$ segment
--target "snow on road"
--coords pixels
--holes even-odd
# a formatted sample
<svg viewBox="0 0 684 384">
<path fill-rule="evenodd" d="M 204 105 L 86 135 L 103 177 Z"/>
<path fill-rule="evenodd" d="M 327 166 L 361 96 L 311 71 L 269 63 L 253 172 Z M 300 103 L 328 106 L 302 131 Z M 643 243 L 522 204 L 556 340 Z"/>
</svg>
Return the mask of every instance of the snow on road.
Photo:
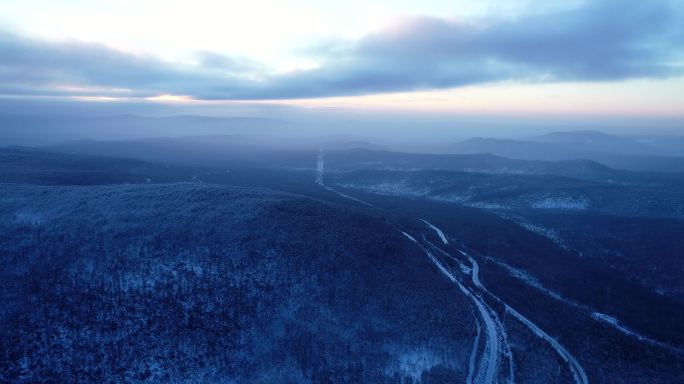
<svg viewBox="0 0 684 384">
<path fill-rule="evenodd" d="M 596 320 L 607 324 L 623 333 L 637 338 L 643 341 L 648 340 L 648 339 L 641 335 L 621 325 L 618 319 L 612 316 L 602 313 L 594 312 L 591 316 Z"/>
<path fill-rule="evenodd" d="M 545 287 L 541 282 L 524 270 L 513 267 L 506 263 L 496 258 L 488 256 L 484 258 L 498 265 L 506 271 L 512 277 L 537 290 L 550 297 L 581 310 L 590 311 L 589 307 L 578 302 L 565 298 L 559 293 Z"/>
<path fill-rule="evenodd" d="M 500 339 L 495 321 L 491 314 L 479 298 L 474 295 L 472 291 L 463 286 L 447 268 L 429 251 L 424 249 L 425 252 L 438 269 L 453 283 L 457 284 L 461 291 L 469 297 L 477 309 L 484 323 L 487 336 L 486 343 L 479 364 L 475 378 L 475 383 L 490 384 L 495 384 L 500 362 Z"/>
<path fill-rule="evenodd" d="M 338 191 L 335 189 L 328 186 L 324 184 L 323 180 L 324 168 L 324 155 L 322 150 L 319 150 L 319 153 L 317 161 L 316 173 L 315 182 L 325 189 L 329 191 L 337 194 L 343 197 L 362 204 L 373 207 L 371 204 L 348 195 Z"/>
<path fill-rule="evenodd" d="M 431 223 L 424 219 L 421 219 L 422 223 L 423 222 L 437 233 L 441 240 L 445 245 L 448 245 L 449 244 L 447 239 L 443 232 L 440 229 L 433 225 Z"/>
<path fill-rule="evenodd" d="M 415 243 L 417 243 L 417 241 L 414 237 L 407 233 L 402 231 L 402 234 L 410 240 L 414 242 Z"/>
<path fill-rule="evenodd" d="M 501 346 L 501 336 L 499 332 L 500 327 L 498 325 L 493 314 L 480 298 L 476 298 L 475 294 L 469 290 L 468 296 L 472 299 L 478 310 L 485 324 L 485 328 L 487 335 L 487 341 L 483 355 L 480 361 L 480 368 L 476 377 L 476 383 L 495 383 L 498 373 L 501 358 L 501 354 L 500 350 Z"/>
<path fill-rule="evenodd" d="M 470 271 L 471 282 L 476 289 L 480 291 L 482 295 L 488 295 L 498 302 L 504 305 L 505 310 L 529 329 L 535 335 L 548 343 L 567 365 L 574 379 L 577 384 L 588 384 L 588 379 L 583 368 L 575 358 L 554 338 L 549 335 L 531 321 L 490 292 L 486 288 L 479 279 L 479 266 L 475 259 L 462 250 L 457 250 L 461 255 L 467 257 L 471 264 Z M 465 288 L 430 252 L 429 256 L 442 272 L 446 273 L 450 280 L 458 284 L 462 291 L 472 298 L 485 323 L 490 351 L 487 357 L 483 356 L 482 360 L 491 359 L 491 340 L 492 336 L 504 341 L 503 348 L 505 349 L 504 353 L 509 359 L 509 382 L 513 381 L 513 365 L 512 354 L 508 345 L 506 331 L 502 324 L 497 328 L 499 322 L 498 316 L 482 297 L 477 295 L 472 289 Z M 430 228 L 435 231 L 444 244 L 449 244 L 443 231 L 425 220 L 421 220 Z M 475 382 L 491 382 L 489 372 L 484 373 L 479 369 Z M 494 329 L 489 329 L 490 323 Z M 493 322 L 488 323 L 488 318 Z"/>
<path fill-rule="evenodd" d="M 481 332 L 480 322 L 476 317 L 475 321 L 476 325 L 476 335 L 469 360 L 469 369 L 467 378 L 466 383 L 469 384 L 473 384 L 473 381 L 475 373 L 475 365 L 478 351 L 479 347 L 479 343 Z"/>
<path fill-rule="evenodd" d="M 491 299 L 498 303 L 497 308 L 516 319 L 535 336 L 544 341 L 564 362 L 576 384 L 588 384 L 589 380 L 583 367 L 577 360 L 558 340 L 547 333 L 536 324 L 488 290 L 479 278 L 480 267 L 474 257 L 460 249 L 453 248 L 457 252 L 453 255 L 447 250 L 451 248 L 445 232 L 425 219 L 419 220 L 433 231 L 445 247 L 433 244 L 423 233 L 420 237 L 402 231 L 403 236 L 417 244 L 444 276 L 455 285 L 471 300 L 476 313 L 475 321 L 477 330 L 469 360 L 467 384 L 493 384 L 499 381 L 502 362 L 506 357 L 508 361 L 508 382 L 513 384 L 515 367 L 506 329 L 501 321 L 497 312 L 487 301 Z M 542 286 L 531 277 L 493 258 L 486 258 L 505 267 L 508 272 L 515 271 L 514 277 L 524 279 L 531 285 L 549 295 L 574 306 L 581 310 L 587 310 L 593 319 L 609 326 L 630 337 L 665 348 L 678 351 L 678 349 L 661 342 L 646 337 L 622 325 L 619 320 L 609 315 L 590 311 L 588 307 L 565 299 Z M 322 173 L 322 164 L 319 168 Z M 464 264 L 469 262 L 470 266 Z"/>
<path fill-rule="evenodd" d="M 575 358 L 556 340 L 547 334 L 531 321 L 506 304 L 506 310 L 510 313 L 517 319 L 525 325 L 536 335 L 540 338 L 548 342 L 551 346 L 568 365 L 576 383 L 579 384 L 588 384 L 588 379 L 584 370 Z"/>
<path fill-rule="evenodd" d="M 325 184 L 323 184 L 324 162 L 324 155 L 322 150 L 319 150 L 319 152 L 317 161 L 316 180 L 315 178 L 316 183 L 322 186 Z"/>
<path fill-rule="evenodd" d="M 479 279 L 479 266 L 475 260 L 470 256 L 467 257 L 471 263 L 470 274 L 473 285 L 479 289 L 483 292 L 492 295 L 482 284 Z M 513 372 L 514 366 L 510 345 L 506 342 L 505 346 L 505 353 L 508 358 L 509 362 L 509 378 L 514 376 Z M 505 328 L 499 320 L 501 330 L 500 332 L 504 339 L 507 341 L 507 333 Z M 496 312 L 495 312 L 490 308 L 496 317 Z M 500 301 L 497 297 L 496 300 Z M 512 379 L 508 381 L 512 381 Z"/>
<path fill-rule="evenodd" d="M 424 248 L 423 249 L 424 251 L 431 260 L 444 275 L 453 283 L 458 283 L 458 281 L 452 273 L 440 262 L 437 259 L 430 251 Z M 462 290 L 465 290 L 465 287 L 461 287 Z"/>
<path fill-rule="evenodd" d="M 589 306 L 566 298 L 558 293 L 543 286 L 537 279 L 530 275 L 525 271 L 517 269 L 493 257 L 486 257 L 486 259 L 499 265 L 513 277 L 538 290 L 546 295 L 586 313 L 593 319 L 613 328 L 627 336 L 634 338 L 642 342 L 646 343 L 677 352 L 681 352 L 681 350 L 668 344 L 652 339 L 637 332 L 627 327 L 620 323 L 619 319 L 609 315 L 593 311 Z M 474 259 L 470 261 L 474 264 Z"/>
<path fill-rule="evenodd" d="M 468 256 L 469 260 L 471 263 L 471 268 L 472 272 L 471 275 L 473 283 L 475 286 L 483 290 L 485 290 L 484 286 L 481 283 L 479 279 L 479 266 L 477 262 L 470 256 Z"/>
<path fill-rule="evenodd" d="M 469 298 L 477 310 L 484 324 L 486 339 L 483 351 L 477 368 L 472 374 L 473 382 L 480 384 L 493 384 L 497 382 L 502 356 L 505 355 L 510 358 L 509 363 L 510 370 L 509 377 L 509 382 L 513 383 L 512 360 L 504 327 L 499 319 L 495 311 L 479 296 L 473 291 L 463 285 L 449 269 L 446 265 L 441 262 L 431 251 L 424 247 L 420 246 L 436 267 Z M 479 330 L 477 336 L 479 344 Z"/>
<path fill-rule="evenodd" d="M 684 352 L 679 348 L 673 346 L 647 337 L 621 324 L 619 319 L 609 315 L 597 312 L 592 312 L 591 317 L 595 320 L 601 322 L 630 337 L 632 337 L 642 342 L 680 353 Z"/>
<path fill-rule="evenodd" d="M 471 278 L 474 285 L 490 295 L 500 302 L 504 304 L 507 312 L 511 314 L 517 319 L 538 337 L 546 341 L 567 364 L 577 384 L 588 384 L 588 380 L 585 371 L 575 358 L 555 339 L 550 336 L 542 330 L 535 324 L 486 289 L 481 282 L 479 278 L 479 264 L 470 256 L 468 256 L 472 266 Z"/>
</svg>

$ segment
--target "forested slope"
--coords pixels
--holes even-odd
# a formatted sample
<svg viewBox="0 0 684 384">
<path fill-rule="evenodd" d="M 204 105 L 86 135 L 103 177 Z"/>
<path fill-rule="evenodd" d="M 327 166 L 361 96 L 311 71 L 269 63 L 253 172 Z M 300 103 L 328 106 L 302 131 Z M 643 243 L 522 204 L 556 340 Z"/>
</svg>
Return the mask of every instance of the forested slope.
<svg viewBox="0 0 684 384">
<path fill-rule="evenodd" d="M 428 382 L 464 381 L 474 330 L 469 306 L 406 239 L 380 217 L 302 197 L 262 190 L 185 183 L 160 185 L 65 186 L 0 185 L 0 330 L 0 381 L 19 382 L 199 382 L 388 382 L 410 377 Z"/>
</svg>

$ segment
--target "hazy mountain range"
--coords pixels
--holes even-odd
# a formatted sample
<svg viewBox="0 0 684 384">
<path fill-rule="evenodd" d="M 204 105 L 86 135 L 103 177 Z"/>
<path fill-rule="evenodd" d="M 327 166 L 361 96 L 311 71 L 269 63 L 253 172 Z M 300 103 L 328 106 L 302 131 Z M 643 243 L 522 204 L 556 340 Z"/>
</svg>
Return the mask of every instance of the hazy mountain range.
<svg viewBox="0 0 684 384">
<path fill-rule="evenodd" d="M 455 144 L 447 150 L 454 153 L 488 153 L 511 158 L 533 160 L 554 160 L 586 159 L 597 161 L 614 168 L 649 171 L 679 172 L 684 171 L 684 138 L 680 136 L 642 136 L 633 138 L 610 135 L 595 131 L 575 131 L 571 132 L 557 132 L 518 140 L 489 138 L 472 138 Z"/>
<path fill-rule="evenodd" d="M 295 146 L 270 133 L 240 132 L 235 133 L 117 140 L 74 140 L 37 147 L 13 146 L 0 148 L 0 256 L 3 262 L 0 319 L 0 379 L 11 382 L 56 381 L 173 381 L 432 383 L 458 382 L 593 383 L 633 382 L 678 383 L 684 358 L 683 243 L 684 173 L 617 169 L 593 159 L 549 160 L 516 159 L 487 153 L 457 154 L 397 152 L 385 143 L 323 135 Z M 600 135 L 589 144 L 595 153 L 640 159 L 642 144 L 633 139 Z M 531 144 L 578 148 L 593 132 L 547 134 Z M 600 149 L 613 139 L 623 144 L 622 156 Z"/>
</svg>

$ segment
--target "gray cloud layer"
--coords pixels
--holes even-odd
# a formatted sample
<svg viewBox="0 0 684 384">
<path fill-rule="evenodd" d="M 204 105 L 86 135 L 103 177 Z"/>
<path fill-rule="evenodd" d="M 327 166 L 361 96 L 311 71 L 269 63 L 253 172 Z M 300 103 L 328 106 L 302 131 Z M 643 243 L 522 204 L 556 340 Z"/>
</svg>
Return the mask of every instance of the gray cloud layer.
<svg viewBox="0 0 684 384">
<path fill-rule="evenodd" d="M 275 76 L 260 64 L 207 52 L 199 54 L 197 67 L 182 67 L 150 57 L 138 56 L 114 50 L 101 45 L 76 42 L 62 43 L 40 41 L 0 33 L 0 94 L 43 95 L 116 95 L 140 97 L 168 93 L 189 95 L 201 99 L 275 99 L 354 95 L 425 89 L 436 89 L 509 80 L 528 82 L 561 81 L 609 81 L 633 78 L 675 76 L 684 74 L 684 11 L 676 0 L 654 0 L 629 2 L 614 0 L 602 0 L 587 3 L 579 8 L 529 16 L 506 21 L 471 23 L 436 18 L 418 17 L 406 20 L 400 25 L 353 42 L 333 42 L 317 48 L 314 53 L 323 60 L 320 68 Z M 59 88 L 59 83 L 101 88 L 125 88 L 133 91 L 124 94 L 105 90 L 83 90 Z"/>
</svg>

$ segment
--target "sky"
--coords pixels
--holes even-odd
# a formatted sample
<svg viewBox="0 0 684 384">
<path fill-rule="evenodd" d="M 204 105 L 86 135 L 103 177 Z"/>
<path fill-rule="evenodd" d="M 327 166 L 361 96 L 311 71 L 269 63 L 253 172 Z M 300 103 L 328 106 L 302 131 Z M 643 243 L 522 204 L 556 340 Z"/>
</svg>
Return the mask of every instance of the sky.
<svg viewBox="0 0 684 384">
<path fill-rule="evenodd" d="M 95 1 L 63 0 L 0 0 L 0 101 L 26 101 L 64 100 L 83 103 L 142 103 L 187 106 L 284 105 L 307 109 L 339 108 L 353 110 L 407 111 L 469 115 L 594 116 L 684 118 L 684 2 L 676 0 L 627 1 L 623 0 L 487 0 L 483 1 L 447 0 L 395 1 L 269 0 L 238 1 L 116 0 Z"/>
</svg>

